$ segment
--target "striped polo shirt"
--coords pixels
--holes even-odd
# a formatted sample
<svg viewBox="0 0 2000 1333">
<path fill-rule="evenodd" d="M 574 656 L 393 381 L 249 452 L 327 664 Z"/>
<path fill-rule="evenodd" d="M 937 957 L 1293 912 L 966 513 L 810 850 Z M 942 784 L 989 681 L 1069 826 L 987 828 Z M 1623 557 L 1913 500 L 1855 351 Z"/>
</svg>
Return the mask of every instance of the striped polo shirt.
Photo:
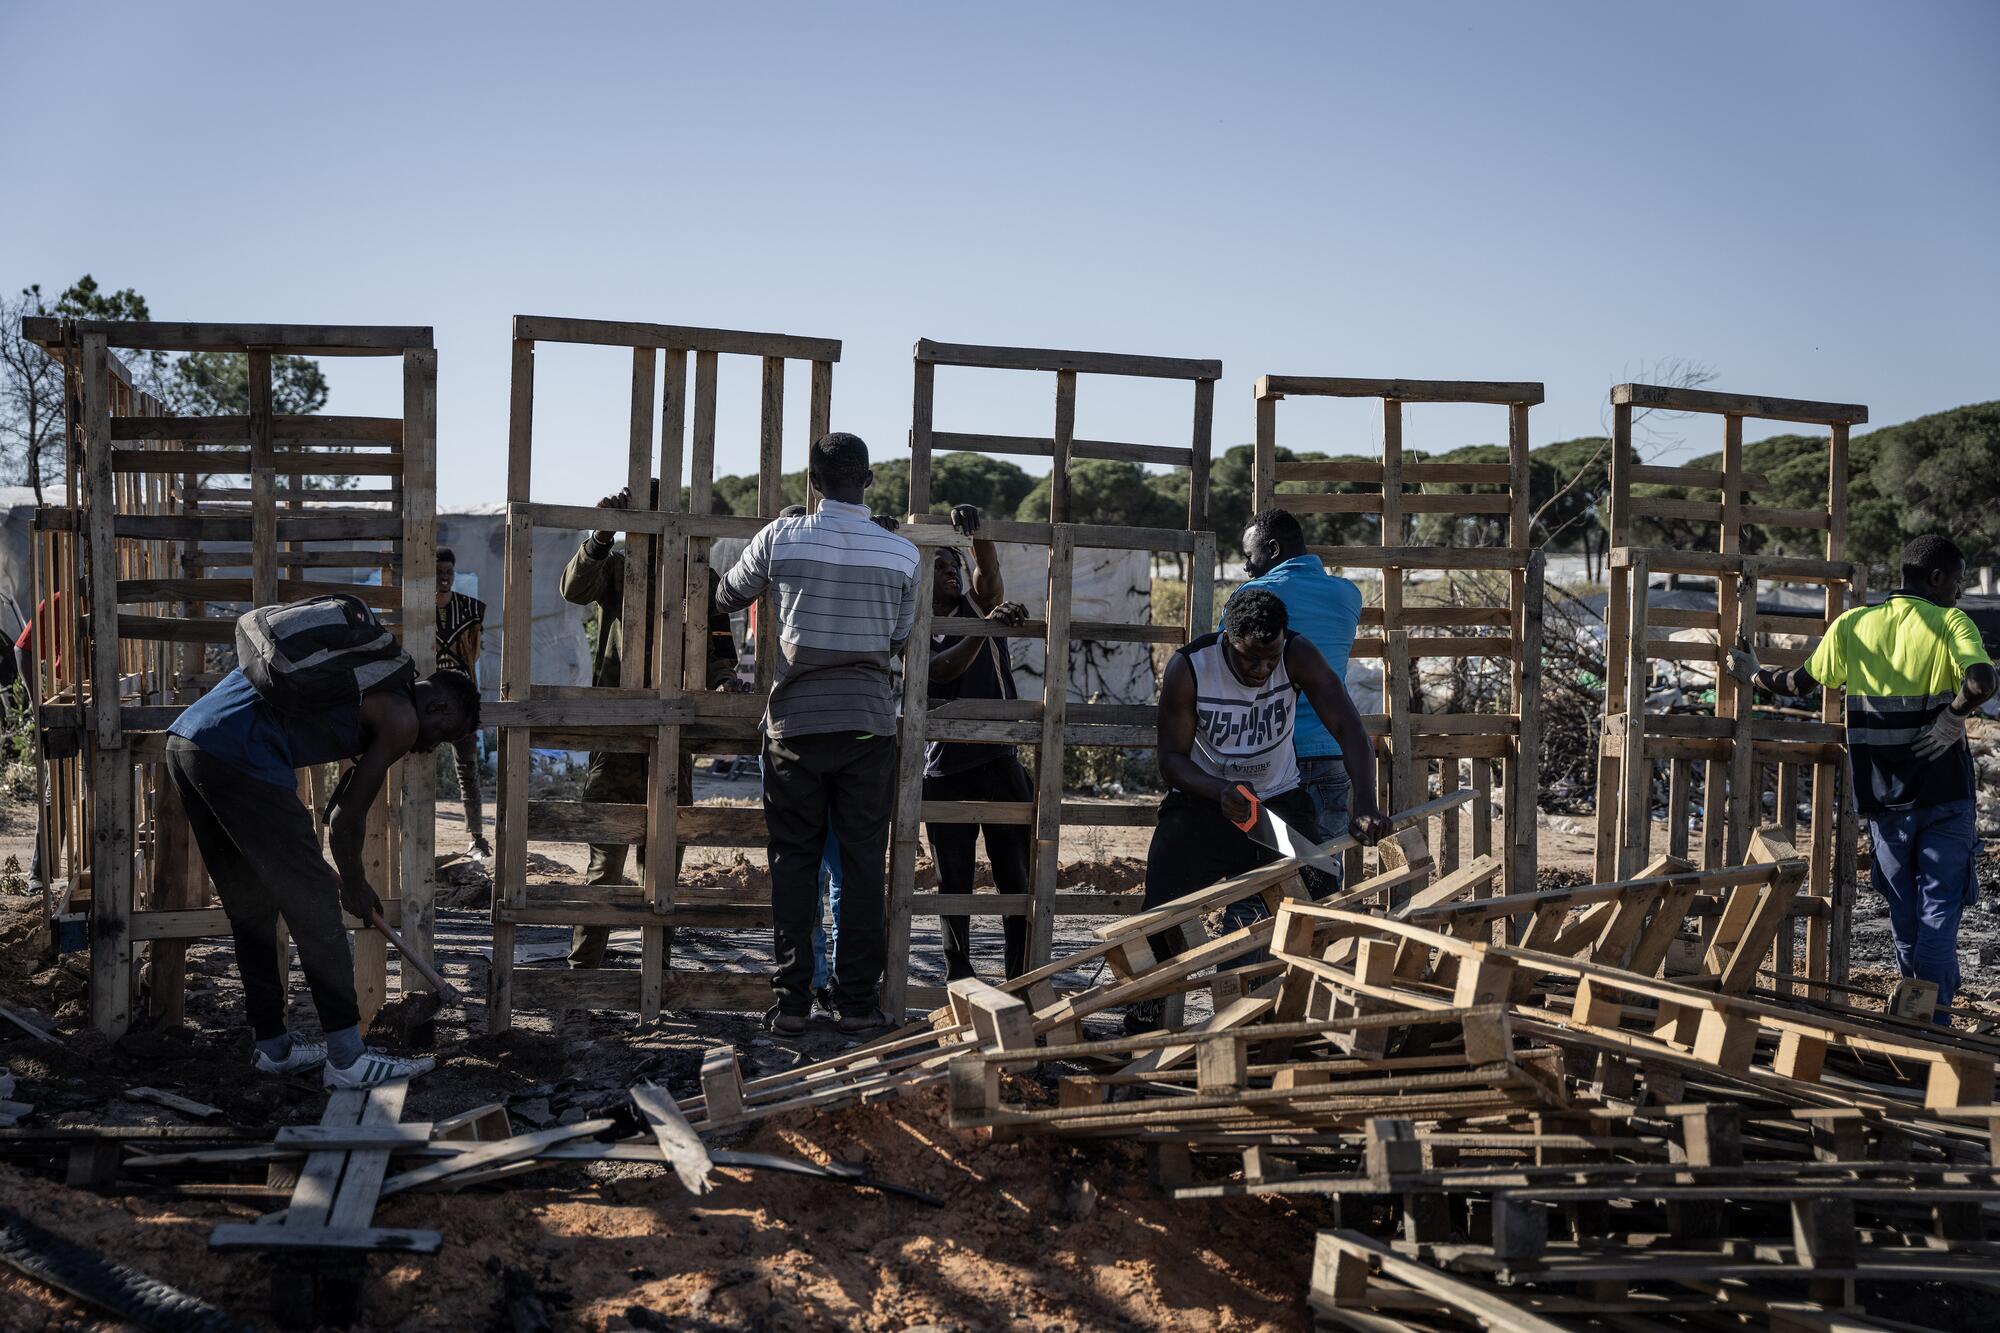
<svg viewBox="0 0 2000 1333">
<path fill-rule="evenodd" d="M 779 652 L 763 727 L 771 737 L 848 732 L 894 735 L 897 713 L 891 678 L 891 662 L 909 636 L 913 624 L 919 554 L 913 543 L 874 524 L 867 507 L 823 500 L 815 514 L 772 521 L 753 537 L 737 562 L 722 579 L 716 605 L 725 612 L 744 608 L 769 589 L 774 591 Z"/>
<path fill-rule="evenodd" d="M 1963 743 L 1927 762 L 1910 749 L 1957 693 L 1967 667 L 1989 661 L 1976 626 L 1965 613 L 1910 594 L 1895 594 L 1879 605 L 1850 610 L 1838 617 L 1806 662 L 1806 671 L 1822 686 L 1845 688 L 1848 739 L 1858 806 L 1863 814 L 1936 806 L 1974 798 L 1974 776 L 1969 747 Z"/>
</svg>

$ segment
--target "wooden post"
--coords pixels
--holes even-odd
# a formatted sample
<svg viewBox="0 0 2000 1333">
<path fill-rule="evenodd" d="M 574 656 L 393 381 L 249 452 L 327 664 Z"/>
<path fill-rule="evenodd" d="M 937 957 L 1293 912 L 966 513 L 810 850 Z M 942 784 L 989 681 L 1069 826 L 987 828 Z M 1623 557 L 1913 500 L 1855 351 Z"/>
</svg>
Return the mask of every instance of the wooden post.
<svg viewBox="0 0 2000 1333">
<path fill-rule="evenodd" d="M 437 355 L 434 349 L 412 349 L 403 354 L 404 386 L 402 592 L 403 640 L 421 678 L 435 671 L 435 587 L 433 579 L 436 544 L 436 391 Z M 436 765 L 431 753 L 411 756 L 399 765 L 402 777 L 399 838 L 402 915 L 400 930 L 411 949 L 434 964 L 435 828 Z M 403 993 L 429 988 L 415 968 L 405 967 L 400 972 Z"/>
<path fill-rule="evenodd" d="M 502 597 L 501 700 L 526 701 L 531 695 L 532 628 L 532 528 L 524 514 L 510 507 L 529 502 L 532 454 L 534 342 L 517 338 L 512 346 L 507 494 L 509 502 Z M 526 907 L 527 785 L 529 774 L 529 732 L 523 727 L 501 727 L 499 735 L 493 910 L 493 939 L 488 998 L 488 1029 L 498 1034 L 511 1028 L 515 926 L 503 918 L 503 909 Z"/>
<path fill-rule="evenodd" d="M 913 516 L 928 513 L 930 501 L 930 468 L 933 432 L 935 364 L 920 357 L 914 364 L 914 389 L 910 438 L 911 462 L 909 477 L 909 511 Z"/>
<path fill-rule="evenodd" d="M 1282 396 L 1265 391 L 1260 388 L 1256 398 L 1255 441 L 1253 468 L 1253 513 L 1272 507 L 1275 498 L 1276 407 Z"/>
<path fill-rule="evenodd" d="M 935 577 L 934 550 L 920 546 L 914 620 L 905 654 L 903 684 L 904 689 L 891 836 L 891 859 L 888 901 L 886 905 L 886 961 L 883 988 L 883 1008 L 897 1022 L 907 1010 L 907 983 L 916 855 L 919 841 L 925 763 L 932 611 Z"/>
<path fill-rule="evenodd" d="M 1536 549 L 1529 557 L 1521 584 L 1521 630 L 1518 641 L 1515 695 L 1517 735 L 1509 787 L 1503 788 L 1503 797 L 1513 811 L 1513 831 L 1504 890 L 1508 894 L 1532 892 L 1537 886 L 1538 860 L 1537 850 L 1540 743 L 1540 707 L 1545 596 L 1546 553 Z M 1482 808 L 1475 812 L 1475 829 L 1482 822 L 1490 824 L 1490 812 Z M 1488 760 L 1474 758 L 1474 768 L 1486 767 Z"/>
<path fill-rule="evenodd" d="M 1630 571 L 1607 566 L 1607 600 L 1605 616 L 1605 719 L 1633 710 L 1632 692 L 1643 687 L 1628 684 L 1628 630 Z M 1620 879 L 1619 868 L 1621 768 L 1622 755 L 1607 745 L 1600 750 L 1596 805 L 1597 818 L 1594 879 L 1601 883 Z M 1609 470 L 1611 527 L 1606 539 L 1607 552 L 1629 542 L 1630 453 L 1632 412 L 1629 404 L 1614 404 Z"/>
<path fill-rule="evenodd" d="M 1626 707 L 1620 753 L 1622 833 L 1615 875 L 1620 879 L 1634 877 L 1640 864 L 1650 857 L 1650 805 L 1653 765 L 1647 754 L 1645 740 L 1645 702 L 1650 666 L 1648 647 L 1649 564 L 1644 553 L 1635 554 L 1627 572 L 1630 590 Z"/>
<path fill-rule="evenodd" d="M 251 532 L 252 602 L 261 607 L 279 602 L 276 484 L 273 436 L 271 353 L 253 349 L 247 354 L 247 383 L 249 402 L 251 457 Z"/>
<path fill-rule="evenodd" d="M 1390 783 L 1389 810 L 1401 810 L 1414 804 L 1413 723 L 1411 715 L 1412 671 L 1408 631 L 1393 628 L 1385 633 L 1385 702 L 1390 722 Z M 1481 811 L 1477 817 L 1490 818 L 1490 811 Z"/>
<path fill-rule="evenodd" d="M 1076 403 L 1076 372 L 1064 370 L 1057 372 L 1057 388 L 1052 453 L 1050 504 L 1050 522 L 1055 523 L 1071 522 L 1069 476 L 1074 438 Z"/>
<path fill-rule="evenodd" d="M 123 732 L 119 688 L 121 660 L 117 626 L 117 548 L 113 524 L 117 504 L 110 432 L 109 353 L 104 334 L 85 334 L 82 339 L 83 438 L 90 505 L 87 510 L 91 670 L 89 703 L 96 745 L 89 756 L 93 787 L 92 829 L 91 1006 L 94 1027 L 109 1037 L 121 1036 L 128 1030 L 131 1018 L 133 948 L 129 930 L 134 888 L 133 868 L 135 808 L 132 757 Z"/>
<path fill-rule="evenodd" d="M 1197 379 L 1194 391 L 1194 416 L 1191 435 L 1191 456 L 1189 486 L 1189 505 L 1187 525 L 1191 531 L 1213 530 L 1213 523 L 1208 514 L 1209 472 L 1212 444 L 1212 430 L 1215 381 L 1211 379 Z"/>
<path fill-rule="evenodd" d="M 1059 880 L 1064 738 L 1067 704 L 1072 590 L 1074 579 L 1074 531 L 1060 523 L 1053 530 L 1049 559 L 1049 580 L 1046 619 L 1048 637 L 1045 658 L 1042 729 L 1037 758 L 1035 827 L 1036 855 L 1029 940 L 1031 967 L 1038 967 L 1050 962 L 1053 946 L 1055 900 Z"/>
</svg>

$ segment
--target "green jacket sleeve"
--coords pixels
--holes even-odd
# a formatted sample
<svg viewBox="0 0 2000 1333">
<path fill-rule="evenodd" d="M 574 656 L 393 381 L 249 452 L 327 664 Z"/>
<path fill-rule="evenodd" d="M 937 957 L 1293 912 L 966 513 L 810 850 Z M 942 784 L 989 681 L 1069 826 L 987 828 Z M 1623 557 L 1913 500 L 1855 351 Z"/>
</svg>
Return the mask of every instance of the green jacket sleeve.
<svg viewBox="0 0 2000 1333">
<path fill-rule="evenodd" d="M 573 555 L 564 569 L 559 585 L 559 592 L 566 601 L 578 605 L 597 604 L 611 608 L 614 615 L 622 611 L 622 589 L 625 560 L 624 552 L 615 550 L 602 559 L 593 558 L 588 552 L 588 540 Z"/>
</svg>

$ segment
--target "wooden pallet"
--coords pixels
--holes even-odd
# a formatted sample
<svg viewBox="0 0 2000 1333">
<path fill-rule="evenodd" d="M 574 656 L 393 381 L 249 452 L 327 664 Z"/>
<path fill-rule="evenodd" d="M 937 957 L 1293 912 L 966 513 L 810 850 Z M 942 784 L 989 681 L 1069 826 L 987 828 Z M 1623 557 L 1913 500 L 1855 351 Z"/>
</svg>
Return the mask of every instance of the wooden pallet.
<svg viewBox="0 0 2000 1333">
<path fill-rule="evenodd" d="M 165 728 L 223 674 L 207 664 L 209 646 L 231 644 L 234 618 L 246 609 L 336 590 L 364 597 L 392 627 L 421 626 L 401 638 L 423 675 L 433 664 L 436 360 L 429 328 L 182 324 L 27 318 L 22 331 L 63 363 L 72 403 L 65 470 L 70 504 L 38 510 L 37 596 L 56 608 L 41 630 L 61 653 L 61 674 L 45 661 L 37 682 L 45 783 L 52 804 L 48 875 L 92 912 L 92 1023 L 115 1037 L 136 1021 L 135 964 L 149 957 L 149 1006 L 154 1019 L 175 1022 L 182 1012 L 187 944 L 230 935 L 225 911 L 215 904 L 172 784 L 164 778 Z M 390 921 L 426 955 L 432 947 L 434 769 L 427 757 L 397 767 L 371 818 L 366 857 Z M 287 352 L 400 358 L 404 374 L 401 417 L 291 416 L 273 411 L 272 358 Z M 137 388 L 113 349 L 242 354 L 249 364 L 249 411 L 246 416 L 176 417 Z M 350 919 L 364 1025 L 386 999 L 387 941 Z M 361 477 L 369 490 L 316 488 Z M 248 486 L 216 485 L 218 475 L 247 477 Z"/>
<path fill-rule="evenodd" d="M 1410 806 L 1428 792 L 1431 763 L 1446 794 L 1468 784 L 1478 795 L 1470 826 L 1470 856 L 1500 855 L 1504 892 L 1526 892 L 1536 885 L 1536 781 L 1544 560 L 1531 541 L 1529 502 L 1529 411 L 1543 399 L 1543 384 L 1264 375 L 1256 383 L 1255 510 L 1278 505 L 1299 514 L 1336 512 L 1374 516 L 1377 543 L 1311 548 L 1329 569 L 1377 571 L 1382 579 L 1382 605 L 1365 609 L 1352 657 L 1383 659 L 1384 714 L 1363 718 L 1377 738 L 1385 805 Z M 1374 399 L 1382 410 L 1381 460 L 1288 461 L 1279 459 L 1278 405 L 1289 398 Z M 1406 404 L 1487 404 L 1507 411 L 1506 462 L 1437 462 L 1406 458 L 1402 440 Z M 1412 708 L 1418 664 L 1428 657 L 1507 660 L 1505 704 L 1491 711 L 1431 713 Z M 1427 513 L 1489 518 L 1504 536 L 1504 545 L 1411 545 L 1410 519 Z M 1474 601 L 1467 605 L 1407 606 L 1407 576 L 1439 571 L 1457 579 Z M 1435 841 L 1439 865 L 1448 873 L 1459 868 L 1460 838 L 1457 820 L 1445 821 Z M 1346 494 L 1278 490 L 1286 483 L 1343 483 Z M 1497 842 L 1491 808 L 1497 765 L 1501 806 Z M 1482 576 L 1506 581 L 1497 595 L 1477 586 Z"/>
<path fill-rule="evenodd" d="M 1848 432 L 1867 419 L 1866 407 L 1632 384 L 1613 387 L 1608 541 L 1612 550 L 1606 616 L 1606 714 L 1599 761 L 1596 876 L 1603 881 L 1629 877 L 1652 856 L 1651 814 L 1657 765 L 1668 765 L 1668 851 L 1710 869 L 1741 863 L 1769 792 L 1786 837 L 1798 840 L 1794 810 L 1802 784 L 1810 783 L 1812 819 L 1801 844 L 1810 849 L 1806 894 L 1825 906 L 1807 918 L 1801 971 L 1808 980 L 1845 980 L 1846 919 L 1855 883 L 1853 795 L 1848 791 L 1841 692 L 1824 690 L 1817 723 L 1761 718 L 1754 713 L 1749 683 L 1735 678 L 1726 663 L 1739 641 L 1754 644 L 1766 665 L 1793 666 L 1805 661 L 1805 650 L 1773 644 L 1773 633 L 1817 638 L 1845 608 L 1865 603 L 1862 572 L 1845 559 Z M 1823 508 L 1789 511 L 1752 502 L 1770 483 L 1743 466 L 1745 418 L 1809 423 L 1828 431 L 1827 498 Z M 1720 469 L 1656 466 L 1637 461 L 1632 444 L 1633 417 L 1653 409 L 1721 418 L 1723 443 Z M 1708 663 L 1716 685 L 1712 715 L 1649 711 L 1646 689 L 1653 660 Z M 1711 577 L 1715 587 L 1714 611 L 1655 611 L 1648 606 L 1648 580 L 1659 574 Z M 1633 523 L 1645 518 L 1689 522 L 1714 535 L 1707 551 L 1693 538 L 1672 547 L 1638 545 Z M 1760 613 L 1759 592 L 1789 583 L 1821 588 L 1821 610 L 1807 615 Z M 1775 531 L 1825 531 L 1823 559 L 1768 556 Z M 1700 842 L 1690 843 L 1695 762 L 1702 764 Z M 1794 935 L 1788 924 L 1778 937 L 1779 970 L 1794 972 Z M 1665 638 L 1654 632 L 1698 631 L 1693 637 Z"/>
<path fill-rule="evenodd" d="M 485 711 L 501 731 L 489 1027 L 509 1029 L 515 1009 L 598 1008 L 632 1010 L 648 1021 L 665 1009 L 762 1010 L 770 1001 L 768 974 L 673 968 L 671 936 L 676 924 L 770 928 L 769 901 L 711 895 L 683 906 L 675 893 L 681 854 L 686 847 L 763 846 L 767 840 L 761 810 L 696 804 L 679 788 L 678 761 L 687 752 L 753 752 L 775 662 L 775 615 L 767 600 L 759 619 L 756 689 L 750 694 L 713 694 L 706 689 L 709 550 L 715 537 L 750 537 L 780 511 L 787 364 L 809 364 L 808 436 L 816 439 L 830 429 L 832 372 L 841 350 L 838 340 L 644 323 L 521 316 L 515 317 L 507 494 L 509 503 L 500 700 Z M 629 348 L 632 370 L 627 474 L 634 506 L 612 518 L 596 507 L 535 503 L 532 493 L 535 348 L 551 343 Z M 531 539 L 537 527 L 583 535 L 613 521 L 625 533 L 627 558 L 621 624 L 641 627 L 656 605 L 659 627 L 650 661 L 634 635 L 617 688 L 534 683 Z M 725 356 L 757 357 L 760 367 L 757 514 L 745 517 L 712 516 L 720 359 Z M 528 799 L 530 745 L 647 754 L 651 779 L 646 803 L 620 804 Z M 595 925 L 641 931 L 640 969 L 519 969 L 514 960 L 516 930 L 523 925 Z M 642 844 L 648 849 L 641 884 L 627 889 L 527 881 L 529 840 Z M 657 507 L 647 504 L 651 479 L 661 480 Z"/>
</svg>

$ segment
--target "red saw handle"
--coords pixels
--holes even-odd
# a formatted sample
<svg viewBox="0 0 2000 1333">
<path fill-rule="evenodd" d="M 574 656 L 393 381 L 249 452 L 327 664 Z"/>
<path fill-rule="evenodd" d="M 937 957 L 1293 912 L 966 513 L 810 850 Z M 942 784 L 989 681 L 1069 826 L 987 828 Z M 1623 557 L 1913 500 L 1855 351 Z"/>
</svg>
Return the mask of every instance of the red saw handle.
<svg viewBox="0 0 2000 1333">
<path fill-rule="evenodd" d="M 1232 821 L 1241 830 L 1248 834 L 1257 824 L 1260 816 L 1260 801 L 1246 784 L 1236 784 L 1235 791 L 1244 797 L 1249 806 L 1249 811 L 1245 819 L 1240 821 Z"/>
</svg>

